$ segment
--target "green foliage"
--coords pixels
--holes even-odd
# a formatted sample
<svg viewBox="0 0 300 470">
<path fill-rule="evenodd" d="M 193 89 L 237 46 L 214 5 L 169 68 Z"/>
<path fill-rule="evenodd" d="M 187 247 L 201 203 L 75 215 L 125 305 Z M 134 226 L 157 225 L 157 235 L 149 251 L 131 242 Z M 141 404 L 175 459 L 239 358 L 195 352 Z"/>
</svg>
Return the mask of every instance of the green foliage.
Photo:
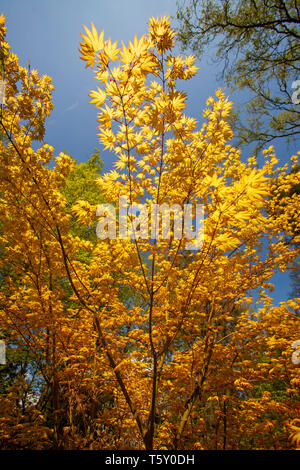
<svg viewBox="0 0 300 470">
<path fill-rule="evenodd" d="M 179 22 L 179 37 L 184 47 L 191 47 L 198 56 L 202 56 L 208 45 L 217 46 L 216 61 L 223 64 L 222 76 L 232 89 L 247 92 L 245 107 L 240 109 L 239 118 L 234 121 L 235 134 L 239 138 L 239 144 L 255 142 L 257 151 L 265 144 L 277 138 L 296 139 L 300 133 L 299 119 L 300 115 L 300 106 L 292 103 L 292 82 L 299 79 L 300 71 L 300 8 L 299 3 L 292 0 L 233 0 L 184 0 L 179 3 L 177 14 Z"/>
<path fill-rule="evenodd" d="M 96 243 L 96 221 L 93 225 L 86 227 L 78 224 L 76 218 L 71 209 L 77 200 L 84 200 L 94 205 L 104 203 L 104 198 L 99 189 L 96 182 L 100 175 L 103 167 L 103 162 L 100 157 L 100 151 L 96 148 L 95 151 L 87 162 L 76 164 L 74 170 L 69 175 L 66 181 L 66 184 L 62 191 L 67 201 L 67 211 L 72 214 L 71 222 L 72 226 L 72 234 L 93 242 Z"/>
</svg>

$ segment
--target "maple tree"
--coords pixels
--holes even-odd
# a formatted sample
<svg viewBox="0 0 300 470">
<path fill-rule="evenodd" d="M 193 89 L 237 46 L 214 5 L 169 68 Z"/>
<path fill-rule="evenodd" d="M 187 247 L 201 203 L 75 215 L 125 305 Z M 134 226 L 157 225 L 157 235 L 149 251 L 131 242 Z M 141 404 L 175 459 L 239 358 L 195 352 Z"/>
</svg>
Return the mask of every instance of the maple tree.
<svg viewBox="0 0 300 470">
<path fill-rule="evenodd" d="M 98 177 L 99 200 L 77 199 L 72 210 L 83 227 L 97 222 L 96 208 L 104 199 L 117 208 L 120 196 L 126 196 L 129 202 L 149 208 L 154 204 L 204 204 L 205 236 L 201 249 L 189 250 L 189 237 L 176 238 L 173 229 L 169 239 L 125 238 L 90 240 L 84 231 L 74 230 L 66 195 L 74 180 L 74 160 L 64 153 L 54 158 L 54 149 L 46 143 L 33 150 L 33 142 L 43 140 L 45 119 L 51 111 L 52 80 L 20 65 L 5 40 L 5 23 L 1 16 L 0 38 L 5 57 L 6 103 L 1 112 L 1 126 L 8 139 L 0 143 L 1 217 L 1 255 L 0 326 L 16 349 L 30 351 L 29 366 L 1 395 L 0 441 L 2 448 L 175 449 L 292 448 L 297 441 L 299 367 L 291 362 L 292 342 L 299 339 L 298 298 L 274 307 L 269 296 L 272 273 L 290 268 L 297 257 L 297 249 L 284 243 L 284 237 L 299 224 L 299 214 L 295 208 L 300 195 L 289 194 L 289 188 L 300 182 L 298 173 L 288 172 L 288 164 L 280 169 L 272 147 L 265 151 L 265 165 L 259 170 L 253 157 L 243 163 L 239 150 L 228 144 L 233 134 L 227 122 L 232 106 L 221 89 L 208 99 L 202 126 L 184 114 L 187 96 L 176 87 L 177 80 L 188 80 L 196 74 L 195 57 L 173 56 L 174 35 L 168 18 L 150 19 L 148 33 L 119 48 L 94 27 L 86 28 L 80 46 L 81 57 L 94 71 L 100 86 L 89 94 L 99 111 L 99 141 L 116 156 L 115 169 Z M 276 213 L 275 191 L 284 198 L 284 212 Z M 250 309 L 254 291 L 259 295 L 260 308 Z M 297 166 L 297 158 L 293 155 L 290 165 Z"/>
</svg>

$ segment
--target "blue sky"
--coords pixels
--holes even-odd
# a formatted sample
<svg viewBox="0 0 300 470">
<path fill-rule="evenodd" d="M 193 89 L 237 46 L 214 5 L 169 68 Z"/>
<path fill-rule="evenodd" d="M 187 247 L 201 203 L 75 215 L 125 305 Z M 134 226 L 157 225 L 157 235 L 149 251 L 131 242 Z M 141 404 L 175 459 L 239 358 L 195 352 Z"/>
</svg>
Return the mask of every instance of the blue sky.
<svg viewBox="0 0 300 470">
<path fill-rule="evenodd" d="M 29 58 L 32 67 L 37 69 L 40 74 L 47 74 L 52 78 L 55 89 L 53 97 L 54 109 L 48 121 L 45 139 L 55 147 L 57 153 L 65 149 L 80 161 L 86 160 L 96 146 L 100 148 L 97 138 L 96 110 L 89 103 L 88 92 L 95 87 L 96 82 L 92 77 L 91 71 L 84 68 L 84 63 L 79 57 L 78 48 L 83 25 L 90 26 L 92 20 L 100 32 L 104 28 L 106 37 L 125 42 L 132 39 L 135 33 L 139 36 L 146 33 L 148 17 L 176 13 L 176 0 L 126 0 L 87 0 L 83 1 L 73 0 L 1 0 L 1 9 L 6 16 L 7 26 L 7 38 L 13 50 L 18 54 L 22 65 L 26 66 Z M 189 113 L 200 116 L 207 97 L 214 92 L 217 87 L 214 77 L 214 69 L 202 68 L 202 74 L 196 79 L 188 83 L 189 99 Z M 112 155 L 102 153 L 106 168 L 110 168 Z"/>
<path fill-rule="evenodd" d="M 65 150 L 79 161 L 87 160 L 95 148 L 99 148 L 104 162 L 104 171 L 112 168 L 113 158 L 111 154 L 102 150 L 97 138 L 96 110 L 89 103 L 89 91 L 95 88 L 96 82 L 93 78 L 91 71 L 84 68 L 84 64 L 79 57 L 78 47 L 84 23 L 89 27 L 92 20 L 99 31 L 104 29 L 106 37 L 110 36 L 114 40 L 127 42 L 132 39 L 135 33 L 139 36 L 147 31 L 147 22 L 150 16 L 176 15 L 176 0 L 85 0 L 1 0 L 0 10 L 6 16 L 7 38 L 13 51 L 19 56 L 21 65 L 27 66 L 29 59 L 32 68 L 38 69 L 39 74 L 47 74 L 52 78 L 55 89 L 53 96 L 54 109 L 46 124 L 46 133 L 45 140 L 55 148 L 55 154 Z M 206 99 L 222 84 L 215 80 L 217 71 L 208 54 L 198 65 L 200 69 L 197 76 L 183 86 L 188 95 L 187 113 L 201 121 Z M 275 287 L 274 298 L 276 302 L 285 300 L 290 289 L 288 275 L 279 274 L 274 277 Z M 292 144 L 288 150 L 285 143 L 275 145 L 279 162 L 286 162 L 290 154 L 296 150 Z M 249 155 L 246 149 L 243 154 L 246 159 Z"/>
</svg>

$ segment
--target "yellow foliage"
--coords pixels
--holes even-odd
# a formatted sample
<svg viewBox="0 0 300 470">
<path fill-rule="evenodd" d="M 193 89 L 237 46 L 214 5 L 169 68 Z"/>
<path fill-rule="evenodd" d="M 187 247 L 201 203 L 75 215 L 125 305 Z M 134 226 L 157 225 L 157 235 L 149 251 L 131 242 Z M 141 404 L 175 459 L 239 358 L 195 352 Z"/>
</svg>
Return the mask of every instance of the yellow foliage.
<svg viewBox="0 0 300 470">
<path fill-rule="evenodd" d="M 300 338 L 297 299 L 273 307 L 270 295 L 272 273 L 289 269 L 297 257 L 297 249 L 283 241 L 283 235 L 295 233 L 299 223 L 298 200 L 288 192 L 299 180 L 298 175 L 278 167 L 273 147 L 266 151 L 266 164 L 258 170 L 252 157 L 244 164 L 240 151 L 229 144 L 233 134 L 227 119 L 233 107 L 222 89 L 208 99 L 202 125 L 185 114 L 188 97 L 177 88 L 177 80 L 189 80 L 197 71 L 194 57 L 176 57 L 173 52 L 175 34 L 167 17 L 150 19 L 148 33 L 119 48 L 92 24 L 91 29 L 86 28 L 80 44 L 81 57 L 94 71 L 99 86 L 89 94 L 98 111 L 99 138 L 102 145 L 113 152 L 115 169 L 99 177 L 99 201 L 103 195 L 117 208 L 120 196 L 125 196 L 133 204 L 144 203 L 149 210 L 154 204 L 202 204 L 205 216 L 204 243 L 199 250 L 188 250 L 189 237 L 176 238 L 172 230 L 169 238 L 131 240 L 128 236 L 92 242 L 71 235 L 71 222 L 61 190 L 72 167 L 71 159 L 65 153 L 53 158 L 54 149 L 46 144 L 34 150 L 44 134 L 44 121 L 51 111 L 51 80 L 23 68 L 4 42 L 5 33 L 4 18 L 0 16 L 0 37 L 10 81 L 1 119 L 2 128 L 10 131 L 8 142 L 0 141 L 1 223 L 1 268 L 3 272 L 3 286 L 0 291 L 0 328 L 7 333 L 7 340 L 18 352 L 27 351 L 37 374 L 37 403 L 28 403 L 29 376 L 22 372 L 22 378 L 1 400 L 0 440 L 3 446 L 80 449 L 134 448 L 138 449 L 287 448 L 298 445 L 297 402 L 300 369 L 291 362 L 291 344 Z M 83 200 L 77 200 L 72 209 L 81 223 L 89 225 L 96 215 L 96 207 Z M 261 305 L 250 307 L 253 290 L 258 292 Z M 39 411 L 44 408 L 49 413 L 48 422 Z M 279 383 L 281 395 L 275 395 Z"/>
</svg>

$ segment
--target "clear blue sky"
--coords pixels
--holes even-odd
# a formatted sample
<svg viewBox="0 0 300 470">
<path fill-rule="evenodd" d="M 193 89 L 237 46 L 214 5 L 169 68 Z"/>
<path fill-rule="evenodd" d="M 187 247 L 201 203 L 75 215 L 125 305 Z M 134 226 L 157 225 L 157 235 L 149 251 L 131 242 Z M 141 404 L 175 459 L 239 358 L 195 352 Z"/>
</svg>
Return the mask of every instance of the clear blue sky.
<svg viewBox="0 0 300 470">
<path fill-rule="evenodd" d="M 79 161 L 86 161 L 96 147 L 100 149 L 105 171 L 112 168 L 112 154 L 103 152 L 97 138 L 96 110 L 89 103 L 88 91 L 95 88 L 96 83 L 90 70 L 86 70 L 83 63 L 79 58 L 78 48 L 83 25 L 89 26 L 92 20 L 99 31 L 104 28 L 106 37 L 110 36 L 114 40 L 127 42 L 132 39 L 135 33 L 139 36 L 147 31 L 147 22 L 150 16 L 176 15 L 176 0 L 15 0 L 1 0 L 0 10 L 6 16 L 7 38 L 13 51 L 19 56 L 21 65 L 27 66 L 29 58 L 32 67 L 38 70 L 40 74 L 47 74 L 52 78 L 55 89 L 53 97 L 54 109 L 46 124 L 46 133 L 45 140 L 54 147 L 56 155 L 64 149 Z M 211 65 L 210 56 L 201 61 L 198 75 L 183 87 L 188 94 L 188 114 L 200 120 L 206 99 L 222 84 L 216 82 L 216 69 Z M 289 289 L 289 279 L 287 275 L 277 274 L 274 279 L 275 285 L 274 298 L 276 302 L 286 299 Z M 276 144 L 277 155 L 281 162 L 286 162 L 291 152 L 296 149 L 292 145 L 288 152 L 285 144 Z M 244 159 L 249 156 L 246 149 Z"/>
</svg>

